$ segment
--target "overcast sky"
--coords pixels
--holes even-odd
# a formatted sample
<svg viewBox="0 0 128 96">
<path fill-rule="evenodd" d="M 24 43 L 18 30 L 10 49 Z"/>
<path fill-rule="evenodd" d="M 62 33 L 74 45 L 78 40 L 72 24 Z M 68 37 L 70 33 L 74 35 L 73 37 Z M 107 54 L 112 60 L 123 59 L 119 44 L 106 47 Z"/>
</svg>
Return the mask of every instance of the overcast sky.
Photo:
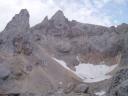
<svg viewBox="0 0 128 96">
<path fill-rule="evenodd" d="M 25 8 L 29 11 L 30 15 L 30 22 L 31 26 L 32 26 L 42 21 L 45 16 L 47 16 L 50 18 L 56 11 L 60 9 L 61 10 L 64 12 L 65 16 L 71 20 L 73 19 L 84 23 L 88 23 L 102 25 L 110 26 L 111 25 L 115 25 L 125 22 L 123 23 L 128 23 L 128 0 L 0 0 L 0 30 L 3 30 L 5 26 L 11 19 L 15 14 L 19 13 L 20 10 L 24 8 Z"/>
</svg>

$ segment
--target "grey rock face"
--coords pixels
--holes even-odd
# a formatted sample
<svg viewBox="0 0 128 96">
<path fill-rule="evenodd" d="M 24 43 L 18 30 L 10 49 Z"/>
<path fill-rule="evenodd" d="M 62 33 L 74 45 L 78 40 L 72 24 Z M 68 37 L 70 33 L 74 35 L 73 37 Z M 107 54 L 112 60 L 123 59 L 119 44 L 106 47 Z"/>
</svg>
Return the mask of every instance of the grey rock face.
<svg viewBox="0 0 128 96">
<path fill-rule="evenodd" d="M 13 18 L 7 25 L 4 31 L 4 37 L 5 35 L 7 39 L 8 37 L 8 39 L 15 35 L 20 33 L 23 32 L 27 32 L 29 28 L 29 14 L 27 10 L 26 9 L 22 9 L 19 14 L 16 14 Z M 12 36 L 9 36 L 10 35 Z"/>
<path fill-rule="evenodd" d="M 118 43 L 119 42 L 118 35 L 115 33 L 110 33 L 104 32 L 106 33 L 102 33 L 104 34 L 100 36 L 94 36 L 90 37 L 88 41 L 90 45 L 91 47 L 92 45 L 92 50 L 96 50 L 100 52 L 107 53 L 109 52 L 109 54 L 116 55 L 116 51 L 117 53 L 119 51 L 118 46 L 119 48 Z"/>
<path fill-rule="evenodd" d="M 8 23 L 6 27 L 0 35 L 0 55 L 6 63 L 7 68 L 3 65 L 0 66 L 0 79 L 5 77 L 9 75 L 9 79 L 6 83 L 5 81 L 1 87 L 0 92 L 3 87 L 2 92 L 9 93 L 17 92 L 19 96 L 19 94 L 24 92 L 38 94 L 37 96 L 42 95 L 40 94 L 51 96 L 78 96 L 77 92 L 80 93 L 84 96 L 89 96 L 88 91 L 88 86 L 85 84 L 78 84 L 83 81 L 75 74 L 64 68 L 57 62 L 52 59 L 54 57 L 64 61 L 72 69 L 80 63 L 76 57 L 78 56 L 84 61 L 88 62 L 88 60 L 91 56 L 86 58 L 87 54 L 93 53 L 93 55 L 99 59 L 96 54 L 100 54 L 102 57 L 107 58 L 105 57 L 113 58 L 117 56 L 121 51 L 122 57 L 122 62 L 127 63 L 127 39 L 125 40 L 123 36 L 125 36 L 127 28 L 127 24 L 123 24 L 117 27 L 107 27 L 95 25 L 88 24 L 84 24 L 76 21 L 69 21 L 64 15 L 62 11 L 58 11 L 51 19 L 45 18 L 42 22 L 31 28 L 30 29 L 29 22 L 29 14 L 27 10 L 23 9 L 20 13 L 15 15 L 12 20 Z M 127 87 L 126 83 L 123 85 L 121 84 L 127 80 L 127 68 L 121 70 L 113 77 L 113 81 L 110 89 L 114 89 L 120 90 L 117 94 L 121 94 L 121 91 L 124 87 L 127 91 Z M 56 88 L 61 85 L 57 82 L 62 82 L 60 90 Z M 53 92 L 53 94 L 48 94 L 49 90 Z M 99 62 L 104 61 L 104 59 L 99 61 Z M 117 86 L 121 86 L 118 89 Z M 123 33 L 120 32 L 123 31 Z"/>
<path fill-rule="evenodd" d="M 18 27 L 22 28 L 20 27 L 22 26 L 24 30 L 20 29 L 22 30 L 18 30 L 22 32 L 23 30 L 24 32 L 26 28 L 26 31 L 29 27 L 29 14 L 27 10 L 26 9 L 22 9 L 19 14 L 16 14 L 13 18 L 7 25 L 5 29 L 8 30 L 8 29 L 12 29 L 12 27 Z M 17 29 L 18 29 L 19 28 L 17 28 Z"/>
<path fill-rule="evenodd" d="M 72 49 L 72 47 L 70 43 L 65 41 L 60 41 L 62 42 L 57 43 L 56 48 L 59 52 L 64 53 L 69 53 Z"/>
<path fill-rule="evenodd" d="M 60 27 L 63 26 L 64 23 L 65 25 L 66 19 L 62 11 L 58 10 L 60 11 L 57 11 L 53 17 L 51 19 L 54 23 L 56 26 L 56 27 Z"/>
<path fill-rule="evenodd" d="M 25 55 L 31 55 L 32 53 L 33 48 L 32 47 L 31 43 L 27 40 L 25 40 L 23 36 L 22 36 L 19 35 L 15 37 L 12 42 L 14 47 L 14 53 L 19 54 L 23 53 Z"/>
<path fill-rule="evenodd" d="M 128 79 L 128 69 L 126 68 L 119 70 L 114 76 L 112 81 L 113 81 L 111 85 L 111 88 L 113 88 L 117 86 L 121 83 Z"/>
<path fill-rule="evenodd" d="M 121 41 L 115 27 L 110 27 L 110 28 L 102 26 L 93 25 L 89 24 L 84 24 L 74 21 L 68 21 L 65 17 L 62 11 L 58 11 L 52 18 L 48 20 L 46 17 L 43 22 L 30 29 L 35 36 L 37 35 L 41 37 L 40 35 L 44 35 L 45 39 L 47 39 L 47 41 L 40 41 L 43 42 L 51 42 L 54 44 L 47 44 L 48 47 L 51 48 L 50 51 L 53 52 L 54 55 L 68 53 L 69 56 L 73 55 L 72 58 L 74 55 L 77 56 L 79 54 L 83 53 L 85 55 L 91 52 L 98 52 L 104 54 L 104 57 L 107 56 L 113 57 L 117 55 L 120 50 L 120 45 L 122 44 L 118 43 Z M 47 38 L 55 38 L 54 40 L 50 39 L 48 40 Z M 45 25 L 43 24 L 44 22 L 45 24 Z M 57 51 L 57 52 L 54 51 L 58 50 Z M 60 58 L 63 59 L 63 58 L 64 57 Z M 77 65 L 76 63 L 75 65 Z M 34 36 L 33 37 L 34 39 Z"/>
<path fill-rule="evenodd" d="M 29 14 L 27 10 L 26 9 L 22 9 L 19 14 L 16 14 L 13 18 L 7 25 L 3 31 L 0 36 L 2 44 L 2 46 L 0 46 L 0 50 L 8 52 L 12 52 L 13 54 L 13 45 L 12 44 L 13 38 L 20 34 L 20 35 L 23 34 L 27 34 L 27 33 L 29 29 Z"/>
<path fill-rule="evenodd" d="M 85 84 L 79 84 L 79 86 L 78 84 L 74 90 L 74 92 L 79 93 L 88 93 L 89 89 L 89 86 Z"/>
<path fill-rule="evenodd" d="M 126 34 L 123 34 L 122 38 L 123 36 L 123 43 L 122 48 L 123 46 L 122 51 L 121 64 L 121 66 L 127 66 L 128 64 L 127 65 L 128 59 L 128 54 L 127 56 L 128 52 L 128 33 L 124 33 Z M 128 31 L 128 30 L 127 29 L 127 31 Z"/>
<path fill-rule="evenodd" d="M 120 34 L 124 33 L 122 34 L 124 34 L 128 32 L 128 24 L 124 23 L 118 26 L 117 27 L 116 31 Z"/>
<path fill-rule="evenodd" d="M 128 49 L 127 51 L 128 47 L 127 45 L 128 41 L 128 32 L 127 34 L 128 30 L 128 25 L 126 24 L 121 24 L 123 25 L 119 25 L 117 28 L 119 34 L 121 34 L 120 37 L 121 35 L 122 42 L 122 46 L 121 50 L 122 48 L 121 54 L 122 56 L 121 57 L 120 68 L 114 76 L 112 80 L 112 81 L 111 85 L 109 89 L 108 96 L 127 96 L 128 94 L 128 67 L 127 69 L 128 63 Z"/>
<path fill-rule="evenodd" d="M 120 69 L 114 76 L 112 80 L 112 81 L 111 85 L 109 89 L 108 96 L 127 96 L 128 94 L 127 90 L 128 88 L 128 81 L 127 83 L 128 79 L 128 69 L 126 68 L 122 68 L 124 69 Z"/>
<path fill-rule="evenodd" d="M 68 57 L 69 56 L 74 55 L 71 57 L 81 54 L 87 55 L 91 53 L 99 53 L 103 55 L 102 57 L 114 57 L 118 55 L 119 51 L 121 51 L 121 48 L 122 42 L 120 39 L 120 35 L 116 32 L 116 28 L 114 27 L 110 27 L 110 28 L 102 26 L 93 25 L 89 24 L 84 24 L 74 21 L 69 21 L 67 20 L 62 12 L 63 11 L 58 11 L 50 20 L 46 19 L 47 23 L 45 27 L 40 28 L 39 26 L 43 26 L 40 24 L 32 28 L 31 29 L 31 30 L 34 34 L 37 33 L 44 35 L 47 38 L 54 38 L 52 41 L 47 39 L 47 42 L 52 42 L 53 44 L 46 45 L 50 48 L 51 48 L 50 51 L 52 51 L 55 56 L 58 54 L 62 54 L 62 55 L 66 53 Z M 59 59 L 62 59 L 63 61 L 63 57 Z M 58 50 L 57 51 L 57 52 L 54 51 Z M 67 63 L 69 61 L 68 59 Z M 76 64 L 75 64 L 73 65 L 78 65 Z M 58 57 L 60 57 L 59 55 Z M 72 60 L 71 62 L 73 62 Z"/>
<path fill-rule="evenodd" d="M 8 69 L 10 68 L 6 68 L 6 66 L 1 64 L 0 67 L 0 80 L 3 80 L 11 74 L 10 70 Z"/>
<path fill-rule="evenodd" d="M 128 90 L 127 92 L 128 88 L 128 81 L 124 81 L 126 82 L 123 82 L 117 87 L 113 90 L 112 91 L 110 94 L 110 96 L 127 96 L 128 94 Z"/>
<path fill-rule="evenodd" d="M 74 89 L 75 88 L 75 84 L 71 83 L 70 82 L 64 90 L 63 90 L 65 94 L 71 93 Z"/>
</svg>

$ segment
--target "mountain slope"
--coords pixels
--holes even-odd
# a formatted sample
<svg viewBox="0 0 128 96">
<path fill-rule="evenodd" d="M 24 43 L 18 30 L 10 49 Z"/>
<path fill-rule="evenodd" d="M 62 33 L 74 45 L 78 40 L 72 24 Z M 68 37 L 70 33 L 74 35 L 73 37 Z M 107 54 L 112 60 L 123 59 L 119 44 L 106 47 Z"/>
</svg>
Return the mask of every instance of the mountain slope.
<svg viewBox="0 0 128 96">
<path fill-rule="evenodd" d="M 127 63 L 127 46 L 124 46 L 127 41 L 125 41 L 128 26 L 127 24 L 123 24 L 116 27 L 113 26 L 109 27 L 87 24 L 80 23 L 74 20 L 70 21 L 64 16 L 63 12 L 59 10 L 50 20 L 46 16 L 42 22 L 30 28 L 29 21 L 29 14 L 26 9 L 22 9 L 20 13 L 15 15 L 11 21 L 7 25 L 3 31 L 0 35 L 0 85 L 1 83 L 0 90 L 1 94 L 7 94 L 18 93 L 19 95 L 32 93 L 36 96 L 42 96 L 40 95 L 48 96 L 52 96 L 53 94 L 56 96 L 60 96 L 59 94 L 66 96 L 77 96 L 77 92 L 88 96 L 93 95 L 98 91 L 102 92 L 106 91 L 109 86 L 111 78 L 116 71 L 120 66 L 127 65 L 122 62 Z M 89 83 L 93 79 L 98 79 L 98 81 L 92 82 L 88 84 L 87 80 L 89 79 Z M 99 79 L 110 75 L 110 78 Z M 84 74 L 84 80 L 80 77 Z M 83 66 L 83 72 L 80 66 Z M 99 74 L 103 72 L 105 74 Z M 88 91 L 88 86 L 90 87 Z M 104 85 L 105 87 L 101 86 Z"/>
</svg>

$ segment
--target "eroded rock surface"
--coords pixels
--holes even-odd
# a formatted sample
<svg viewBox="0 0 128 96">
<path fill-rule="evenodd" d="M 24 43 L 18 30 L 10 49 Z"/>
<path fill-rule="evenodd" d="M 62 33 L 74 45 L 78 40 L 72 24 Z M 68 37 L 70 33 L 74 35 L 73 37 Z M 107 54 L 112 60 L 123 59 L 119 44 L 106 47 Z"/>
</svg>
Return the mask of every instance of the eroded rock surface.
<svg viewBox="0 0 128 96">
<path fill-rule="evenodd" d="M 126 65 L 127 61 L 127 39 L 125 39 L 127 32 L 127 24 L 123 24 L 116 27 L 112 26 L 113 27 L 108 27 L 96 25 L 86 24 L 81 23 L 74 20 L 70 21 L 64 16 L 63 12 L 59 10 L 50 20 L 46 16 L 43 21 L 30 29 L 29 22 L 29 15 L 28 10 L 24 9 L 19 12 L 21 13 L 15 15 L 13 18 L 7 25 L 3 31 L 0 35 L 0 84 L 2 84 L 0 87 L 0 93 L 9 96 L 92 96 L 95 94 L 89 92 L 90 88 L 89 88 L 88 84 L 83 83 L 82 79 L 77 76 L 74 72 L 75 70 L 75 66 L 81 63 L 85 63 L 90 62 L 88 63 L 98 64 L 104 61 L 107 65 L 120 64 L 119 56 L 121 53 L 121 60 L 122 64 Z M 127 69 L 121 69 L 113 79 L 112 84 L 110 88 L 116 93 L 113 94 L 120 94 L 124 91 L 125 92 L 121 94 L 127 93 L 127 86 L 126 82 L 127 76 Z M 67 69 L 51 58 L 56 58 L 65 61 L 67 65 L 71 70 Z M 112 96 L 127 96 L 125 95 L 109 95 Z M 115 91 L 119 90 L 117 93 Z"/>
</svg>

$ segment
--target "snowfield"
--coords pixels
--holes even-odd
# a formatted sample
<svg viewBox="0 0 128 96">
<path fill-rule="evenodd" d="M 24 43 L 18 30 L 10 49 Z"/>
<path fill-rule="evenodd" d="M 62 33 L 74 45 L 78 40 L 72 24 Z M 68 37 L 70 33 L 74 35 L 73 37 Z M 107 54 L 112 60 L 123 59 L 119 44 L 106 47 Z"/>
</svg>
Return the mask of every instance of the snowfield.
<svg viewBox="0 0 128 96">
<path fill-rule="evenodd" d="M 74 68 L 76 68 L 76 74 L 84 80 L 84 82 L 88 82 L 89 83 L 94 82 L 98 82 L 106 79 L 110 79 L 111 77 L 111 75 L 108 75 L 108 73 L 115 69 L 117 67 L 117 63 L 116 65 L 108 66 L 104 64 L 94 65 L 95 64 L 91 64 L 87 63 L 89 64 L 81 63 L 83 64 L 80 64 Z"/>
<path fill-rule="evenodd" d="M 53 57 L 52 59 L 59 63 L 59 64 L 68 70 L 72 72 L 82 79 L 83 79 L 84 82 L 89 83 L 97 82 L 102 81 L 108 79 L 109 79 L 113 76 L 109 75 L 109 74 L 111 71 L 115 69 L 118 65 L 119 64 L 111 65 L 113 66 L 108 66 L 104 64 L 100 64 L 96 65 L 87 63 L 88 64 L 82 63 L 81 63 L 77 66 L 75 66 L 76 71 L 71 70 L 63 60 L 60 60 Z"/>
<path fill-rule="evenodd" d="M 60 65 L 69 70 L 72 71 L 63 60 L 60 60 L 53 57 L 52 59 L 59 63 Z"/>
<path fill-rule="evenodd" d="M 107 93 L 104 91 L 99 91 L 101 92 L 97 92 L 94 94 L 98 96 L 102 96 Z"/>
</svg>

